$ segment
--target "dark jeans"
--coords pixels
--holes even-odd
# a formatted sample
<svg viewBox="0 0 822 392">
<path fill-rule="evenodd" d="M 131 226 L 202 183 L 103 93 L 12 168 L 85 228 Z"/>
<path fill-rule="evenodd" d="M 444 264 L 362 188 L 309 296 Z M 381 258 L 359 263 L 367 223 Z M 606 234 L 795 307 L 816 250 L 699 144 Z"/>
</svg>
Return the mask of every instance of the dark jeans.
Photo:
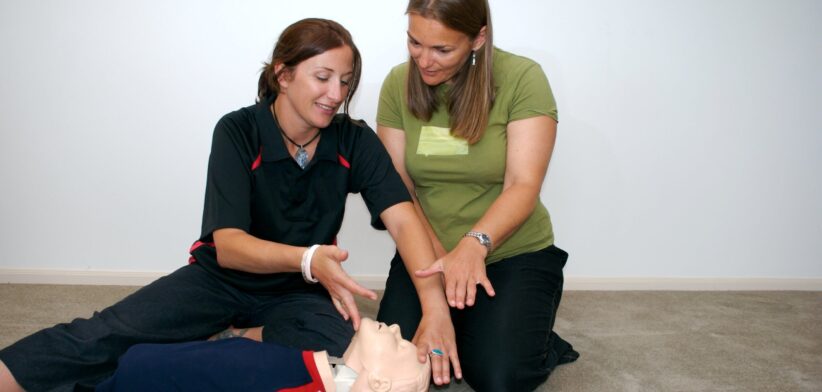
<svg viewBox="0 0 822 392">
<path fill-rule="evenodd" d="M 462 310 L 452 308 L 451 315 L 455 330 L 461 366 L 465 380 L 475 391 L 530 391 L 545 381 L 556 365 L 575 360 L 578 355 L 569 344 L 552 331 L 563 288 L 563 268 L 569 254 L 553 245 L 542 250 L 505 259 L 488 265 L 486 271 L 496 293 L 496 297 L 488 297 L 483 289 L 479 286 L 475 305 Z M 399 323 L 404 339 L 412 340 L 421 317 L 421 308 L 413 285 L 399 255 L 394 256 L 377 318 L 388 324 Z"/>
<path fill-rule="evenodd" d="M 89 389 L 112 374 L 116 368 L 119 357 L 130 347 L 138 343 L 170 343 L 205 339 L 231 325 L 242 327 L 263 325 L 264 340 L 306 350 L 328 350 L 331 355 L 341 356 L 354 334 L 353 327 L 338 314 L 325 291 L 302 292 L 279 295 L 258 295 L 242 291 L 224 282 L 195 263 L 184 267 L 146 286 L 112 306 L 96 313 L 90 319 L 79 319 L 37 332 L 0 351 L 0 357 L 23 388 L 29 391 L 65 391 Z"/>
</svg>

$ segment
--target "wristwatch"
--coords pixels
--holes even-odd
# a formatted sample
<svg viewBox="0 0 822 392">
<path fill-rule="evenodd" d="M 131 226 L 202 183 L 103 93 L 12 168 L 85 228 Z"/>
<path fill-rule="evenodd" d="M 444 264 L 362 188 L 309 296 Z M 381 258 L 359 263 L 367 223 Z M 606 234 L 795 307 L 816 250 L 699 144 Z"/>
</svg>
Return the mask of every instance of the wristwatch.
<svg viewBox="0 0 822 392">
<path fill-rule="evenodd" d="M 463 237 L 473 237 L 477 239 L 480 243 L 482 245 L 487 248 L 487 252 L 490 256 L 492 249 L 492 242 L 490 238 L 487 234 L 481 232 L 469 231 Z"/>
</svg>

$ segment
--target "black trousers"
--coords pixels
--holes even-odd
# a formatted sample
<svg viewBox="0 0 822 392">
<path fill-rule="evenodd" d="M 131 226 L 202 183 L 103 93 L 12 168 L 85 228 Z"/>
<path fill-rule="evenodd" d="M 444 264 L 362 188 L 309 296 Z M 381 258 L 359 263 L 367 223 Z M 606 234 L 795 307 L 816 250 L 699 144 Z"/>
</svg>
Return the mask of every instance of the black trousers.
<svg viewBox="0 0 822 392">
<path fill-rule="evenodd" d="M 461 310 L 452 307 L 451 315 L 455 330 L 460 361 L 465 381 L 476 391 L 531 391 L 545 381 L 556 365 L 575 360 L 578 355 L 569 344 L 552 331 L 563 288 L 563 268 L 569 255 L 554 245 L 542 250 L 505 259 L 488 265 L 486 272 L 496 292 L 496 297 L 489 297 L 479 286 L 474 306 Z M 399 323 L 404 339 L 413 339 L 421 317 L 421 308 L 412 282 L 398 253 L 392 261 L 385 292 L 377 319 L 388 324 Z"/>
<path fill-rule="evenodd" d="M 341 356 L 353 336 L 353 327 L 338 314 L 325 291 L 304 292 L 273 296 L 248 293 L 228 284 L 195 263 L 184 267 L 146 286 L 112 306 L 96 313 L 89 319 L 78 319 L 37 332 L 0 351 L 0 357 L 23 388 L 29 391 L 68 391 L 89 389 L 114 373 L 120 356 L 136 343 L 170 343 L 205 339 L 231 325 L 239 327 L 263 326 L 264 340 L 306 350 L 327 350 L 331 355 Z"/>
</svg>

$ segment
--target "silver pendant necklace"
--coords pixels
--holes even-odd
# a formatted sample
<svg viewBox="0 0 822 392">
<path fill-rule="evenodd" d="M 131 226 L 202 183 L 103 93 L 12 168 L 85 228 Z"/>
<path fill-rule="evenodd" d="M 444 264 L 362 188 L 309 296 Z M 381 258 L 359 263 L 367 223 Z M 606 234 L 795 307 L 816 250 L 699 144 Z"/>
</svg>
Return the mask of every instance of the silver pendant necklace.
<svg viewBox="0 0 822 392">
<path fill-rule="evenodd" d="M 285 134 L 285 133 L 281 128 L 280 130 L 282 134 L 289 142 L 298 147 L 296 154 L 294 155 L 294 159 L 299 166 L 304 170 L 309 163 L 308 154 L 305 148 L 306 146 L 310 145 L 313 141 L 317 139 L 320 134 L 319 129 L 317 132 L 309 141 L 301 145 L 295 142 Z"/>
<path fill-rule="evenodd" d="M 316 134 L 307 142 L 301 145 L 297 143 L 288 136 L 280 125 L 277 118 L 276 112 L 274 109 L 274 105 L 272 104 L 270 109 L 272 113 L 275 122 L 277 126 L 281 133 L 289 142 L 298 147 L 297 151 L 293 158 L 303 171 L 307 166 L 309 162 L 308 153 L 305 148 L 318 138 L 320 134 L 320 130 L 318 129 Z"/>
</svg>

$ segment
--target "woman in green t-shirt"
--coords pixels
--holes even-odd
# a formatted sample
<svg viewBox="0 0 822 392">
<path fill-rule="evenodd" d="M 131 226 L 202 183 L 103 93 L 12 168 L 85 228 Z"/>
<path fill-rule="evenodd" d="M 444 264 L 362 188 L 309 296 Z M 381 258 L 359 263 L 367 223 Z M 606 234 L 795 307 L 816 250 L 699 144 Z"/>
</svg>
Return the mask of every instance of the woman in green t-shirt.
<svg viewBox="0 0 822 392">
<path fill-rule="evenodd" d="M 399 323 L 405 338 L 416 342 L 421 356 L 431 355 L 434 383 L 448 383 L 452 366 L 455 377 L 464 378 L 477 391 L 530 391 L 546 380 L 555 365 L 575 361 L 579 354 L 552 330 L 563 287 L 563 268 L 568 254 L 555 246 L 550 217 L 539 196 L 555 142 L 557 123 L 556 105 L 548 81 L 538 63 L 493 47 L 491 21 L 487 0 L 411 0 L 407 8 L 409 61 L 394 68 L 386 78 L 381 91 L 378 113 L 378 133 L 412 196 L 417 213 L 422 217 L 439 259 L 429 265 L 394 257 L 377 319 L 390 324 Z"/>
</svg>

